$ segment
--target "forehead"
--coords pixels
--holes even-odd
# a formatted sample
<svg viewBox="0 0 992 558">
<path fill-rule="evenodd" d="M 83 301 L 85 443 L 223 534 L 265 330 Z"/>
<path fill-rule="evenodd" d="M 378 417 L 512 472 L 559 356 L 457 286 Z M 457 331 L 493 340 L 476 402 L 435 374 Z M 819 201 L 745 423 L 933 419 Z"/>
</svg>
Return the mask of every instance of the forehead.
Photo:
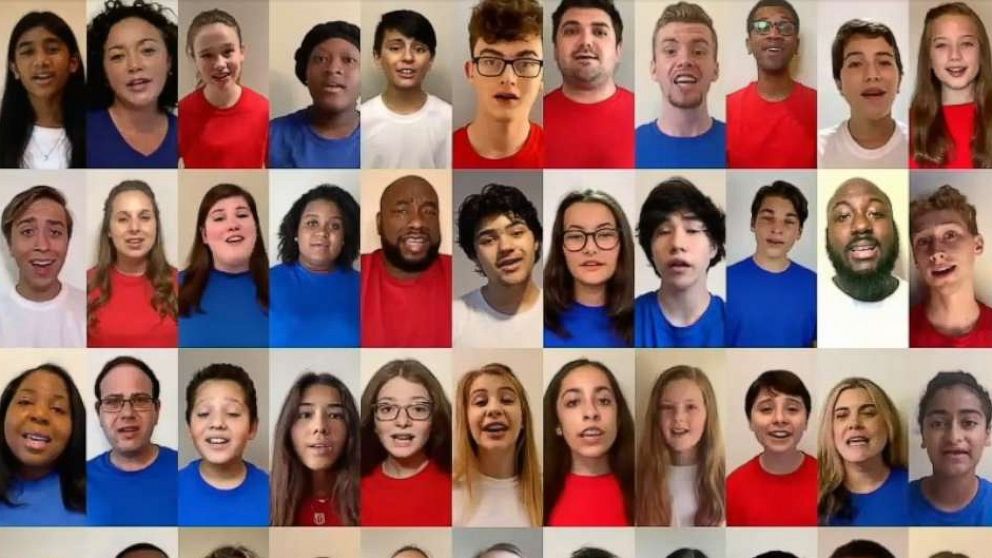
<svg viewBox="0 0 992 558">
<path fill-rule="evenodd" d="M 872 397 L 867 390 L 861 387 L 850 387 L 841 391 L 836 400 L 835 407 L 844 407 L 858 404 L 869 403 L 873 403 Z"/>
<path fill-rule="evenodd" d="M 426 180 L 418 177 L 407 177 L 394 182 L 387 187 L 384 191 L 381 198 L 381 204 L 384 206 L 402 202 L 418 201 L 423 202 L 430 201 L 436 204 L 439 200 L 435 190 Z"/>
<path fill-rule="evenodd" d="M 135 190 L 130 190 L 117 194 L 114 198 L 112 204 L 113 208 L 118 208 L 122 206 L 139 205 L 150 207 L 152 206 L 152 200 L 143 192 Z"/>
<path fill-rule="evenodd" d="M 608 26 L 612 29 L 612 20 L 609 14 L 605 10 L 591 7 L 574 7 L 566 10 L 562 16 L 560 25 L 563 26 L 567 24 L 604 24 Z"/>
<path fill-rule="evenodd" d="M 155 26 L 145 19 L 138 17 L 127 17 L 113 25 L 108 33 L 107 46 L 115 46 L 115 42 L 122 41 L 126 38 L 133 40 L 137 39 L 142 40 L 149 38 L 162 40 L 162 33 Z"/>
<path fill-rule="evenodd" d="M 14 219 L 15 222 L 32 219 L 42 219 L 46 221 L 56 221 L 64 224 L 67 220 L 65 208 L 60 204 L 54 200 L 47 198 L 41 198 L 32 202 L 25 208 L 23 212 Z"/>
<path fill-rule="evenodd" d="M 692 380 L 685 378 L 679 378 L 668 382 L 663 389 L 661 395 L 662 398 L 693 398 L 702 399 L 702 391 L 698 385 Z"/>
<path fill-rule="evenodd" d="M 675 41 L 693 42 L 702 41 L 711 44 L 714 42 L 715 37 L 709 27 L 702 23 L 686 22 L 675 21 L 666 23 L 658 29 L 656 37 L 657 42 L 674 40 Z"/>
<path fill-rule="evenodd" d="M 609 379 L 603 371 L 596 367 L 589 365 L 585 365 L 574 369 L 567 374 L 563 380 L 561 386 L 561 392 L 571 389 L 597 389 L 602 387 L 611 388 Z"/>
<path fill-rule="evenodd" d="M 764 196 L 759 207 L 759 212 L 764 211 L 770 211 L 774 213 L 780 213 L 796 214 L 796 209 L 791 201 L 781 196 Z"/>
<path fill-rule="evenodd" d="M 802 398 L 798 395 L 789 394 L 775 390 L 772 388 L 766 386 L 761 388 L 755 400 L 756 403 L 766 400 L 773 400 L 777 402 L 792 401 L 797 401 L 802 402 Z"/>
<path fill-rule="evenodd" d="M 379 391 L 378 398 L 408 399 L 417 398 L 429 399 L 429 394 L 425 385 L 397 376 L 385 382 Z"/>
<path fill-rule="evenodd" d="M 887 207 L 891 207 L 888 197 L 880 188 L 870 182 L 864 180 L 856 179 L 847 182 L 839 187 L 831 198 L 829 205 L 829 209 L 834 209 L 837 205 L 842 204 L 855 205 L 875 202 L 884 204 Z"/>
<path fill-rule="evenodd" d="M 913 228 L 916 233 L 924 232 L 935 227 L 943 225 L 957 225 L 968 232 L 968 226 L 965 218 L 960 212 L 953 209 L 941 209 L 929 211 L 913 219 Z"/>
<path fill-rule="evenodd" d="M 342 52 L 349 53 L 358 53 L 359 49 L 350 42 L 342 38 L 336 37 L 329 38 L 315 45 L 312 52 L 338 53 Z"/>
<path fill-rule="evenodd" d="M 526 225 L 523 219 L 511 213 L 499 213 L 485 216 L 481 218 L 476 228 L 476 232 L 489 229 L 494 229 L 499 230 L 515 224 Z"/>
<path fill-rule="evenodd" d="M 152 381 L 144 372 L 134 365 L 128 364 L 122 364 L 111 369 L 101 381 L 100 386 L 100 390 L 103 394 L 115 392 L 119 392 L 126 388 L 140 388 L 142 391 L 150 393 L 152 389 Z"/>
<path fill-rule="evenodd" d="M 572 226 L 597 226 L 604 223 L 613 225 L 617 224 L 615 218 L 611 210 L 603 204 L 596 202 L 577 202 L 568 207 L 565 212 L 563 219 L 565 228 Z"/>
<path fill-rule="evenodd" d="M 878 54 L 889 54 L 894 56 L 894 49 L 883 36 L 870 37 L 860 34 L 855 34 L 848 39 L 844 47 L 843 54 L 845 57 L 851 54 L 859 53 L 868 56 L 872 56 Z"/>
<path fill-rule="evenodd" d="M 981 401 L 977 394 L 963 385 L 954 385 L 942 388 L 936 391 L 926 410 L 927 413 L 938 411 L 956 411 L 964 409 L 982 411 Z"/>
<path fill-rule="evenodd" d="M 41 26 L 36 26 L 23 33 L 17 40 L 17 46 L 43 42 L 47 40 L 55 40 L 62 44 L 62 40 L 56 35 L 47 29 Z"/>
<path fill-rule="evenodd" d="M 676 209 L 665 216 L 664 221 L 660 224 L 667 224 L 671 225 L 680 224 L 684 222 L 703 223 L 702 218 L 687 209 Z"/>
<path fill-rule="evenodd" d="M 397 29 L 393 28 L 386 28 L 383 32 L 383 36 L 382 38 L 383 42 L 394 40 L 413 41 L 417 41 L 417 39 L 411 36 L 407 35 L 401 31 Z"/>
<path fill-rule="evenodd" d="M 342 400 L 339 390 L 331 386 L 320 384 L 315 384 L 306 388 L 302 395 L 301 402 L 320 402 L 332 404 L 339 404 Z"/>
<path fill-rule="evenodd" d="M 535 34 L 525 37 L 509 41 L 499 41 L 490 43 L 483 38 L 478 38 L 473 49 L 473 55 L 479 55 L 483 50 L 497 52 L 502 56 L 506 58 L 511 58 L 536 55 L 540 58 L 543 54 L 543 48 L 541 38 Z"/>
<path fill-rule="evenodd" d="M 315 199 L 315 200 L 308 201 L 303 210 L 303 214 L 314 213 L 328 213 L 333 216 L 341 214 L 340 209 L 336 203 L 330 200 L 322 199 Z"/>
<path fill-rule="evenodd" d="M 238 45 L 240 42 L 238 38 L 238 33 L 235 28 L 223 23 L 218 22 L 202 26 L 196 33 L 194 40 L 194 45 L 197 49 L 204 48 L 215 47 L 223 45 Z"/>
<path fill-rule="evenodd" d="M 503 388 L 507 388 L 514 389 L 512 383 L 506 376 L 499 374 L 482 373 L 473 380 L 470 386 L 469 392 L 480 390 L 497 390 Z"/>
<path fill-rule="evenodd" d="M 978 31 L 975 22 L 969 16 L 958 14 L 948 14 L 939 17 L 933 21 L 932 27 L 932 34 L 933 38 L 948 37 L 954 37 L 962 35 L 977 35 Z"/>
<path fill-rule="evenodd" d="M 219 380 L 215 379 L 206 381 L 197 388 L 196 395 L 196 401 L 216 399 L 233 399 L 243 403 L 246 402 L 246 395 L 240 384 L 232 380 Z"/>
<path fill-rule="evenodd" d="M 225 211 L 243 208 L 249 208 L 249 205 L 247 201 L 244 197 L 239 195 L 225 198 L 219 200 L 212 205 L 209 210 L 210 213 L 217 211 Z"/>
<path fill-rule="evenodd" d="M 787 20 L 795 23 L 795 19 L 792 14 L 787 8 L 779 6 L 764 6 L 755 11 L 753 18 L 753 20 L 763 20 L 761 19 L 772 21 Z"/>
<path fill-rule="evenodd" d="M 60 376 L 45 370 L 40 370 L 31 373 L 25 377 L 18 388 L 18 392 L 28 390 L 58 396 L 67 397 L 68 393 L 68 388 Z"/>
</svg>

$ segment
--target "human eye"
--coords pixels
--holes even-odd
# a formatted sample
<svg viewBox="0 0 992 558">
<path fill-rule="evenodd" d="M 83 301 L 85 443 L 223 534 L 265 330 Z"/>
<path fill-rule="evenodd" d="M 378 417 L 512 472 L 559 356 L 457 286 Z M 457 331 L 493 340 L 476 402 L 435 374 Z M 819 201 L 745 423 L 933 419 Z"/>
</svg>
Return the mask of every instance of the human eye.
<svg viewBox="0 0 992 558">
<path fill-rule="evenodd" d="M 51 229 L 49 233 L 52 237 L 59 238 L 63 236 L 64 232 L 63 230 L 59 228 L 54 228 L 56 229 Z"/>
<path fill-rule="evenodd" d="M 598 37 L 604 37 L 608 35 L 607 31 L 603 28 L 599 28 L 595 29 L 594 34 Z"/>
<path fill-rule="evenodd" d="M 500 402 L 505 405 L 511 405 L 517 403 L 517 398 L 514 394 L 510 393 L 504 393 L 500 398 Z"/>
<path fill-rule="evenodd" d="M 479 394 L 474 397 L 471 402 L 474 406 L 483 407 L 488 403 L 488 396 L 484 394 Z"/>
<path fill-rule="evenodd" d="M 758 406 L 757 411 L 762 414 L 771 414 L 774 410 L 774 406 L 770 403 L 766 403 L 768 404 L 763 404 Z"/>
<path fill-rule="evenodd" d="M 426 46 L 417 44 L 414 48 L 415 52 L 419 54 L 425 54 L 429 52 L 429 50 Z"/>
<path fill-rule="evenodd" d="M 564 36 L 571 36 L 575 34 L 576 34 L 577 30 L 575 26 L 573 25 L 569 25 L 571 26 L 565 26 L 561 31 Z"/>
<path fill-rule="evenodd" d="M 612 395 L 607 395 L 603 394 L 596 401 L 602 406 L 610 406 L 614 403 Z"/>
<path fill-rule="evenodd" d="M 613 229 L 601 229 L 596 232 L 596 236 L 602 239 L 612 239 L 618 236 L 617 230 Z"/>
<path fill-rule="evenodd" d="M 844 419 L 850 416 L 850 411 L 847 409 L 841 409 L 836 411 L 835 410 L 834 416 L 835 420 L 838 419 Z"/>
<path fill-rule="evenodd" d="M 203 419 L 207 418 L 210 414 L 210 410 L 205 408 L 203 409 L 198 409 L 194 415 L 198 418 Z"/>
<path fill-rule="evenodd" d="M 122 53 L 116 52 L 112 54 L 107 58 L 112 62 L 118 62 L 122 60 L 123 60 L 124 56 Z"/>
<path fill-rule="evenodd" d="M 849 59 L 846 65 L 847 69 L 848 68 L 854 69 L 862 67 L 862 63 L 860 59 Z"/>
<path fill-rule="evenodd" d="M 960 236 L 958 232 L 954 230 L 949 230 L 944 234 L 944 239 L 947 241 L 953 241 L 957 240 Z"/>
<path fill-rule="evenodd" d="M 671 46 L 667 46 L 662 48 L 662 53 L 666 56 L 674 56 L 677 54 L 677 50 L 675 47 Z"/>
<path fill-rule="evenodd" d="M 667 236 L 672 234 L 673 228 L 669 225 L 660 225 L 655 231 L 654 235 L 657 239 L 657 237 Z"/>
<path fill-rule="evenodd" d="M 834 213 L 833 220 L 836 223 L 843 223 L 847 221 L 851 218 L 851 213 L 848 211 L 838 211 Z"/>
<path fill-rule="evenodd" d="M 343 410 L 337 407 L 335 407 L 328 410 L 326 414 L 327 418 L 331 420 L 341 421 L 345 421 L 345 414 Z"/>
<path fill-rule="evenodd" d="M 50 407 L 54 412 L 60 415 L 64 415 L 68 414 L 68 410 L 66 406 L 62 404 L 54 404 Z"/>
<path fill-rule="evenodd" d="M 23 228 L 18 231 L 21 236 L 25 237 L 29 237 L 33 236 L 36 232 L 34 228 L 30 227 L 27 227 Z"/>
<path fill-rule="evenodd" d="M 312 409 L 308 408 L 299 409 L 297 414 L 297 418 L 301 420 L 308 420 L 312 418 L 314 414 Z"/>
<path fill-rule="evenodd" d="M 563 404 L 565 408 L 573 408 L 579 405 L 580 399 L 576 396 L 571 396 L 573 397 L 566 398 Z"/>
</svg>

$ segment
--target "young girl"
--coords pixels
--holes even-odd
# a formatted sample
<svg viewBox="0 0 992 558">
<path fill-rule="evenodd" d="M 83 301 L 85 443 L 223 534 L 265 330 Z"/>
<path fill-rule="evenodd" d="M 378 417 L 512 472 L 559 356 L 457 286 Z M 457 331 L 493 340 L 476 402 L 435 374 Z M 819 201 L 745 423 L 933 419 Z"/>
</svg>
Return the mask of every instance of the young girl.
<svg viewBox="0 0 992 558">
<path fill-rule="evenodd" d="M 42 525 L 47 526 L 86 525 L 85 444 L 85 411 L 80 395 L 69 374 L 62 368 L 53 364 L 44 364 L 21 373 L 7 385 L 0 397 L 0 415 L 3 419 L 4 429 L 0 449 L 0 525 Z"/>
<path fill-rule="evenodd" d="M 272 465 L 271 524 L 275 526 L 326 526 L 358 524 L 358 487 L 359 483 L 358 412 L 351 393 L 342 381 L 331 374 L 306 372 L 297 379 L 284 401 L 275 430 Z"/>
<path fill-rule="evenodd" d="M 637 486 L 638 490 L 637 525 L 682 527 L 695 526 L 718 526 L 724 523 L 725 499 L 724 480 L 725 474 L 724 449 L 717 408 L 717 399 L 710 381 L 701 369 L 680 365 L 665 370 L 655 382 L 649 397 L 637 460 Z"/>
<path fill-rule="evenodd" d="M 511 369 L 504 365 L 495 363 L 466 373 L 458 383 L 456 407 L 456 449 L 454 475 L 454 525 L 464 527 L 530 527 L 542 525 L 541 479 L 531 411 L 524 388 Z"/>
<path fill-rule="evenodd" d="M 112 188 L 105 201 L 97 251 L 97 265 L 88 271 L 88 347 L 176 347 L 178 337 L 176 271 L 167 261 L 162 239 L 160 211 L 154 193 L 146 182 L 138 180 L 127 180 Z"/>
<path fill-rule="evenodd" d="M 910 108 L 911 140 L 910 168 L 992 168 L 992 60 L 988 34 L 983 23 L 975 11 L 963 2 L 941 4 L 929 10 L 925 17 L 918 58 L 916 87 Z"/>
<path fill-rule="evenodd" d="M 451 411 L 450 404 L 439 382 L 423 364 L 415 360 L 394 360 L 381 367 L 370 380 L 363 393 L 361 431 L 361 525 L 366 526 L 451 526 Z"/>
<path fill-rule="evenodd" d="M 7 49 L 7 68 L 3 98 L 0 104 L 0 168 L 53 169 L 80 168 L 85 166 L 85 84 L 82 58 L 75 36 L 66 22 L 56 14 L 47 11 L 26 13 L 14 26 Z"/>
<path fill-rule="evenodd" d="M 268 139 L 269 102 L 266 98 L 240 83 L 245 54 L 240 27 L 234 17 L 222 10 L 214 9 L 200 13 L 194 17 L 187 32 L 186 51 L 195 64 L 198 82 L 197 89 L 179 102 L 179 153 L 186 168 L 265 168 Z"/>
<path fill-rule="evenodd" d="M 628 406 L 615 378 L 609 369 L 601 363 L 580 358 L 565 364 L 551 380 L 544 397 L 545 428 L 544 433 L 545 478 L 544 509 L 548 511 L 544 523 L 549 526 L 630 526 L 634 515 L 634 425 Z"/>
<path fill-rule="evenodd" d="M 178 524 L 184 526 L 267 526 L 269 522 L 269 477 L 266 472 L 243 459 L 247 444 L 254 439 L 258 428 L 258 408 L 254 382 L 243 368 L 232 364 L 211 364 L 196 373 L 186 389 L 186 423 L 195 448 L 201 458 L 193 461 L 180 470 L 178 478 Z"/>
<path fill-rule="evenodd" d="M 919 403 L 917 420 L 922 436 L 922 447 L 926 450 L 933 468 L 932 474 L 909 483 L 909 514 L 913 525 L 932 526 L 992 526 L 992 482 L 975 474 L 984 450 L 990 443 L 990 422 L 992 418 L 992 403 L 988 390 L 966 371 L 939 372 L 930 380 Z"/>
<path fill-rule="evenodd" d="M 633 340 L 634 317 L 633 312 L 633 236 L 626 217 L 614 198 L 602 191 L 587 190 L 580 192 L 570 192 L 560 203 L 556 214 L 548 258 L 544 273 L 545 299 L 545 318 L 544 347 L 630 347 Z"/>
<path fill-rule="evenodd" d="M 906 492 L 908 480 L 906 443 L 903 426 L 896 407 L 886 393 L 876 383 L 864 378 L 848 378 L 836 385 L 827 397 L 819 429 L 818 453 L 820 469 L 818 513 L 821 525 L 878 526 L 908 526 L 909 522 L 906 506 Z"/>
</svg>

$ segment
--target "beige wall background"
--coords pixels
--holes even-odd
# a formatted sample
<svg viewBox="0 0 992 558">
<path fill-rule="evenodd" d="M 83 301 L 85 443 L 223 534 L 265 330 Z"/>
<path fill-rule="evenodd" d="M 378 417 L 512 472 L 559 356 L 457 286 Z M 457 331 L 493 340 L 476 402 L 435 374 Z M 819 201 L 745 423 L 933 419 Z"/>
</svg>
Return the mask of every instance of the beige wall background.
<svg viewBox="0 0 992 558">
<path fill-rule="evenodd" d="M 172 558 L 179 558 L 178 530 L 173 528 L 146 527 L 139 529 L 101 528 L 8 528 L 3 528 L 3 544 L 0 548 L 0 558 L 22 558 L 26 556 L 60 557 L 71 556 L 79 556 L 87 558 L 103 558 L 112 557 L 131 544 L 142 542 L 152 543 L 162 549 Z M 81 549 L 85 549 L 84 553 L 80 553 Z"/>
<path fill-rule="evenodd" d="M 71 28 L 79 46 L 82 57 L 83 66 L 85 66 L 87 49 L 86 24 L 86 5 L 78 0 L 47 0 L 43 6 L 36 0 L 5 0 L 0 11 L 0 59 L 7 60 L 7 45 L 10 39 L 12 30 L 23 16 L 32 11 L 45 10 L 50 11 L 60 16 Z M 0 90 L 6 86 L 6 69 L 0 73 Z"/>
<path fill-rule="evenodd" d="M 346 558 L 360 558 L 360 529 L 352 527 L 336 527 L 332 529 L 317 529 L 302 527 L 282 527 L 269 529 L 269 551 L 271 556 L 278 557 L 308 558 L 315 557 Z"/>
<path fill-rule="evenodd" d="M 987 555 L 989 541 L 987 529 L 967 528 L 945 528 L 916 528 L 908 529 L 909 547 L 910 551 L 907 556 L 911 558 L 929 558 L 934 554 L 943 551 L 949 551 L 963 554 L 972 558 L 979 558 Z"/>
<path fill-rule="evenodd" d="M 361 170 L 360 184 L 362 205 L 361 226 L 361 245 L 363 254 L 371 253 L 381 247 L 380 239 L 376 229 L 376 216 L 379 211 L 381 197 L 387 186 L 397 179 L 409 175 L 421 176 L 432 185 L 438 197 L 439 203 L 439 215 L 441 240 L 440 253 L 452 255 L 453 243 L 450 232 L 452 228 L 452 175 L 450 170 L 438 169 L 399 170 L 394 169 Z"/>
<path fill-rule="evenodd" d="M 559 528 L 544 528 L 544 550 L 543 557 L 548 558 L 569 558 L 573 552 L 582 547 L 597 547 L 608 551 L 620 558 L 633 558 L 635 553 L 635 530 L 630 528 L 599 528 L 593 529 L 571 528 Z"/>
<path fill-rule="evenodd" d="M 726 541 L 724 529 L 700 528 L 680 528 L 676 529 L 664 528 L 638 527 L 636 531 L 636 540 L 637 558 L 665 558 L 671 553 L 681 548 L 694 548 L 700 550 L 709 558 L 723 558 L 726 554 Z"/>
<path fill-rule="evenodd" d="M 764 552 L 778 550 L 794 553 L 798 558 L 817 558 L 817 528 L 811 528 L 741 528 L 725 528 L 727 552 L 726 558 L 752 558 Z"/>
<path fill-rule="evenodd" d="M 427 528 L 405 529 L 371 528 L 363 528 L 361 535 L 361 558 L 388 558 L 400 548 L 406 545 L 414 545 L 426 551 L 429 558 L 452 558 L 451 547 L 452 528 Z"/>
<path fill-rule="evenodd" d="M 880 544 L 891 552 L 895 557 L 907 557 L 909 544 L 907 536 L 909 529 L 901 528 L 831 528 L 818 530 L 818 536 L 819 556 L 828 558 L 835 549 L 855 539 L 867 539 Z"/>
<path fill-rule="evenodd" d="M 48 363 L 58 365 L 67 371 L 80 392 L 87 389 L 92 390 L 91 384 L 87 381 L 86 366 L 87 368 L 86 350 L 66 348 L 53 351 L 44 349 L 3 349 L 3 357 L 0 362 L 0 391 L 8 385 L 10 381 L 23 372 L 37 367 L 42 364 Z M 79 426 L 85 429 L 85 424 Z"/>
<path fill-rule="evenodd" d="M 747 31 L 746 33 L 747 16 L 755 2 L 728 1 L 723 5 L 725 17 L 731 24 L 727 36 L 721 35 L 721 50 L 725 44 L 728 63 L 721 69 L 725 71 L 720 78 L 726 81 L 730 92 L 740 89 L 757 79 L 757 67 L 753 56 L 748 54 L 746 48 Z M 813 0 L 796 0 L 791 2 L 800 19 L 799 48 L 791 66 L 792 77 L 808 87 L 817 89 L 817 43 L 825 39 L 817 35 L 817 3 Z"/>
<path fill-rule="evenodd" d="M 205 528 L 187 528 L 179 530 L 179 536 L 180 556 L 185 557 L 199 558 L 207 555 L 218 547 L 229 545 L 238 545 L 247 547 L 256 553 L 259 558 L 268 558 L 268 529 L 262 528 L 235 528 L 227 529 Z"/>
<path fill-rule="evenodd" d="M 196 89 L 196 64 L 186 51 L 187 35 L 191 22 L 200 12 L 212 9 L 221 9 L 232 15 L 240 26 L 242 43 L 245 50 L 240 83 L 266 97 L 269 95 L 269 54 L 268 35 L 269 21 L 268 2 L 247 2 L 239 0 L 214 0 L 208 3 L 201 0 L 179 0 L 179 45 L 180 57 L 178 81 L 179 97 L 182 98 Z"/>
</svg>

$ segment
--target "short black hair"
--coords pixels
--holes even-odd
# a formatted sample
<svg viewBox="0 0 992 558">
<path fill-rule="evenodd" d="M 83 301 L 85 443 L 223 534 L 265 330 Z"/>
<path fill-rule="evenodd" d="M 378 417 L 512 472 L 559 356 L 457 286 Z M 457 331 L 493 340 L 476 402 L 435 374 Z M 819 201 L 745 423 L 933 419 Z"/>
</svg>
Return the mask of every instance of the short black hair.
<svg viewBox="0 0 992 558">
<path fill-rule="evenodd" d="M 985 420 L 985 426 L 988 431 L 992 425 L 992 401 L 988 390 L 970 373 L 958 370 L 959 371 L 942 371 L 935 375 L 928 383 L 918 405 L 918 424 L 922 431 L 925 416 L 938 390 L 960 386 L 972 392 L 978 399 L 981 405 Z"/>
<path fill-rule="evenodd" d="M 433 60 L 436 53 L 437 39 L 435 31 L 429 20 L 424 16 L 416 11 L 403 9 L 388 12 L 383 14 L 375 29 L 373 47 L 374 56 L 380 56 L 384 36 L 386 31 L 393 30 L 405 36 L 413 39 L 427 46 Z"/>
<path fill-rule="evenodd" d="M 425 558 L 430 558 L 430 555 L 424 550 L 418 546 L 412 544 L 408 544 L 403 546 L 391 554 L 391 558 L 394 558 L 400 554 L 404 552 L 416 552 L 420 554 Z"/>
<path fill-rule="evenodd" d="M 776 180 L 772 184 L 763 186 L 756 192 L 751 205 L 751 226 L 753 227 L 764 199 L 768 197 L 777 197 L 785 199 L 791 203 L 800 221 L 800 229 L 802 229 L 809 215 L 808 201 L 799 188 L 788 182 L 781 180 Z"/>
<path fill-rule="evenodd" d="M 788 11 L 793 19 L 796 27 L 797 35 L 800 28 L 800 18 L 794 7 L 786 0 L 759 0 L 751 9 L 748 15 L 746 25 L 746 31 L 749 36 L 751 29 L 751 25 L 758 10 L 765 7 L 779 7 Z"/>
<path fill-rule="evenodd" d="M 294 52 L 295 68 L 295 74 L 301 83 L 306 84 L 306 74 L 308 62 L 313 49 L 321 43 L 329 39 L 339 38 L 347 41 L 360 51 L 360 31 L 359 27 L 351 23 L 339 20 L 317 24 L 306 33 L 299 48 Z"/>
<path fill-rule="evenodd" d="M 144 361 L 132 356 L 123 355 L 113 358 L 104 365 L 96 378 L 94 386 L 94 392 L 98 401 L 103 397 L 100 389 L 100 385 L 105 376 L 113 369 L 122 365 L 130 365 L 136 367 L 148 377 L 152 384 L 152 396 L 154 400 L 158 401 L 160 393 L 160 382 L 150 367 Z"/>
<path fill-rule="evenodd" d="M 583 546 L 571 553 L 570 558 L 617 558 L 617 556 L 611 552 L 601 548 L 588 546 Z"/>
<path fill-rule="evenodd" d="M 790 552 L 777 550 L 773 550 L 762 553 L 753 558 L 798 558 L 796 555 Z"/>
<path fill-rule="evenodd" d="M 185 419 L 189 426 L 198 388 L 207 381 L 216 380 L 225 380 L 237 383 L 241 388 L 245 397 L 245 402 L 249 410 L 250 422 L 256 425 L 258 421 L 258 407 L 256 390 L 253 380 L 243 368 L 237 365 L 226 363 L 215 363 L 207 366 L 196 373 L 186 388 L 186 402 Z"/>
<path fill-rule="evenodd" d="M 855 539 L 835 549 L 829 558 L 896 558 L 890 551 L 880 544 L 874 541 L 859 539 Z"/>
<path fill-rule="evenodd" d="M 600 9 L 609 15 L 617 38 L 617 45 L 622 44 L 623 24 L 620 14 L 615 5 L 613 0 L 562 0 L 552 15 L 552 36 L 553 44 L 556 44 L 557 34 L 563 15 L 568 9 L 575 8 L 585 8 Z"/>
<path fill-rule="evenodd" d="M 155 551 L 161 553 L 162 557 L 168 558 L 168 555 L 160 548 L 152 544 L 145 542 L 133 544 L 122 550 L 115 558 L 126 558 L 129 553 L 140 551 Z"/>
<path fill-rule="evenodd" d="M 689 548 L 680 548 L 667 555 L 667 558 L 707 558 L 706 554 L 701 551 L 697 549 Z"/>
<path fill-rule="evenodd" d="M 881 22 L 861 19 L 852 19 L 841 25 L 836 34 L 831 47 L 832 68 L 834 80 L 839 83 L 844 59 L 844 50 L 848 42 L 855 36 L 863 36 L 869 38 L 882 38 L 893 48 L 896 64 L 901 78 L 904 73 L 900 51 L 894 34 L 888 26 Z"/>
<path fill-rule="evenodd" d="M 537 209 L 521 190 L 516 187 L 494 183 L 489 183 L 482 188 L 481 192 L 467 196 L 459 206 L 457 219 L 458 243 L 467 257 L 476 262 L 475 235 L 482 220 L 494 216 L 504 215 L 510 218 L 515 217 L 523 220 L 539 243 L 543 237 L 543 229 L 539 219 Z M 540 249 L 534 253 L 536 262 L 540 257 Z M 476 272 L 481 274 L 482 270 L 476 265 Z"/>
<path fill-rule="evenodd" d="M 808 390 L 800 378 L 791 371 L 783 370 L 770 370 L 763 373 L 750 384 L 745 396 L 745 413 L 750 421 L 752 408 L 761 390 L 766 389 L 772 392 L 800 398 L 804 405 L 807 417 L 811 414 L 811 397 Z"/>
<path fill-rule="evenodd" d="M 673 213 L 684 211 L 690 213 L 704 224 L 707 236 L 716 249 L 716 253 L 709 263 L 709 268 L 715 265 L 725 256 L 726 229 L 724 212 L 706 195 L 687 179 L 680 177 L 672 177 L 662 182 L 652 189 L 641 208 L 637 229 L 638 241 L 656 274 L 659 274 L 653 262 L 652 244 L 655 232 Z"/>
<path fill-rule="evenodd" d="M 297 234 L 302 216 L 307 204 L 316 200 L 324 200 L 335 204 L 341 214 L 344 230 L 344 242 L 341 252 L 333 264 L 338 267 L 350 267 L 359 256 L 360 244 L 359 225 L 360 207 L 350 193 L 338 186 L 327 184 L 322 184 L 309 190 L 296 200 L 283 218 L 278 231 L 279 241 L 278 245 L 279 257 L 282 262 L 289 264 L 299 261 L 299 249 Z"/>
</svg>

